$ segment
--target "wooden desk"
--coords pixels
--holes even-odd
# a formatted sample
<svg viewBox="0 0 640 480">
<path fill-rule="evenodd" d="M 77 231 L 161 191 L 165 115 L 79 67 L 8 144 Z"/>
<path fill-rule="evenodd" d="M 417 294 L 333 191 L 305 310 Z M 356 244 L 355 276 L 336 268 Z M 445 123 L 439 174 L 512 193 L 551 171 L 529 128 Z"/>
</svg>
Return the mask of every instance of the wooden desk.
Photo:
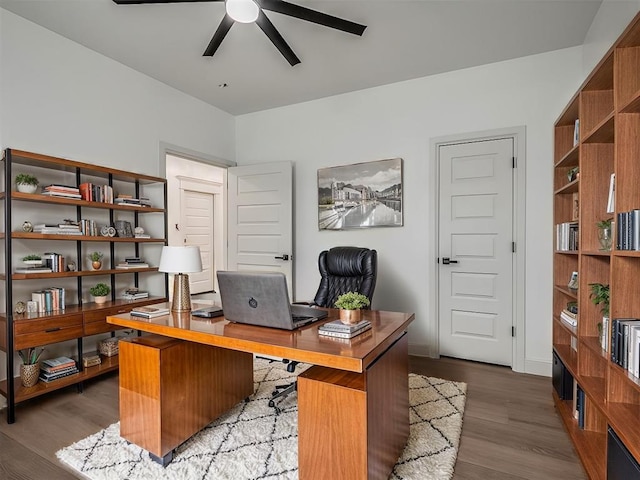
<svg viewBox="0 0 640 480">
<path fill-rule="evenodd" d="M 226 368 L 234 369 L 236 375 L 243 379 L 230 397 L 226 389 L 227 400 L 243 400 L 251 364 L 224 357 L 238 352 L 245 359 L 245 354 L 270 355 L 312 364 L 311 368 L 298 377 L 299 479 L 387 479 L 405 445 L 409 434 L 408 353 L 407 328 L 414 318 L 414 314 L 366 310 L 363 316 L 372 323 L 371 335 L 348 342 L 338 341 L 318 335 L 317 329 L 320 324 L 339 318 L 337 310 L 330 310 L 326 320 L 293 332 L 230 323 L 223 318 L 204 319 L 176 313 L 152 319 L 133 317 L 127 314 L 107 317 L 109 323 L 192 343 L 212 346 L 220 372 L 213 376 L 214 387 L 208 390 L 208 395 L 216 395 L 221 384 L 225 382 L 224 372 Z M 161 429 L 138 428 L 135 438 L 123 437 L 141 446 L 160 459 L 170 460 L 170 450 L 193 435 L 187 429 L 179 434 L 171 433 L 172 442 L 165 442 L 164 450 L 151 451 L 148 446 L 155 444 L 148 439 Z M 121 382 L 121 399 L 136 388 L 136 374 L 142 383 L 145 373 L 135 372 L 132 358 L 121 357 L 120 362 L 121 378 L 128 378 L 126 386 Z M 126 418 L 135 419 L 142 407 L 138 401 L 125 400 L 121 405 L 121 422 Z M 189 354 L 173 355 L 171 368 L 186 369 Z M 172 410 L 172 415 L 183 415 L 185 421 L 194 413 L 182 408 Z M 158 371 L 162 372 L 161 355 L 154 355 L 158 362 Z M 200 388 L 188 395 L 205 395 Z M 167 345 L 179 345 L 167 340 Z M 135 391 L 131 398 L 140 397 Z M 173 419 L 176 425 L 183 421 Z"/>
</svg>

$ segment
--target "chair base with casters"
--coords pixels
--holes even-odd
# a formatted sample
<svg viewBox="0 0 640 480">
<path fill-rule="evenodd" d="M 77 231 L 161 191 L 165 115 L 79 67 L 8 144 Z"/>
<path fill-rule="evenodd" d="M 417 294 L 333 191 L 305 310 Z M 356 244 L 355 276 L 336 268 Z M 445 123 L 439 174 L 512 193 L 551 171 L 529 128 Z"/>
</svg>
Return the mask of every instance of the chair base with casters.
<svg viewBox="0 0 640 480">
<path fill-rule="evenodd" d="M 277 406 L 275 402 L 278 398 L 285 397 L 294 392 L 297 391 L 297 382 L 295 381 L 289 384 L 281 385 L 276 385 L 271 398 L 268 404 L 269 406 L 275 408 L 276 414 L 280 413 L 282 409 Z M 295 361 L 291 361 L 284 359 L 282 361 L 287 364 L 286 371 L 292 374 L 295 370 L 295 368 L 299 362 Z"/>
</svg>

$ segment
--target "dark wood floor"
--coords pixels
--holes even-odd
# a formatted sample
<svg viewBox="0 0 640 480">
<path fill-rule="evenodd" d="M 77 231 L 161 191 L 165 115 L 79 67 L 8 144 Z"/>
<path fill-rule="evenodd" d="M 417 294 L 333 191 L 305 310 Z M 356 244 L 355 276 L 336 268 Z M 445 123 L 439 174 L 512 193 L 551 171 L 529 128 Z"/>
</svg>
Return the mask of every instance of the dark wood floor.
<svg viewBox="0 0 640 480">
<path fill-rule="evenodd" d="M 468 396 L 464 417 L 461 444 L 454 476 L 455 480 L 550 479 L 585 479 L 586 477 L 552 404 L 550 378 L 517 374 L 506 368 L 447 358 L 436 360 L 411 356 L 411 372 L 468 383 Z M 0 479 L 72 479 L 76 477 L 55 458 L 56 451 L 109 425 L 118 419 L 117 373 L 86 383 L 82 394 L 78 395 L 74 387 L 21 404 L 17 407 L 17 423 L 6 425 L 5 416 L 0 420 Z"/>
</svg>

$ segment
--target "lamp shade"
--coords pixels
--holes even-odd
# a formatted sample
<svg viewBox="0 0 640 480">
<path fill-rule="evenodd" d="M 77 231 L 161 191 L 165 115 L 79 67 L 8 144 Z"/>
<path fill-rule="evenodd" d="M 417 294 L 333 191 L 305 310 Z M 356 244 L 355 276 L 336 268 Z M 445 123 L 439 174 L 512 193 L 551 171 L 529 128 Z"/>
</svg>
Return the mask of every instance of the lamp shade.
<svg viewBox="0 0 640 480">
<path fill-rule="evenodd" d="M 199 247 L 195 246 L 163 246 L 159 266 L 159 271 L 167 273 L 190 273 L 202 271 L 202 262 Z"/>
</svg>

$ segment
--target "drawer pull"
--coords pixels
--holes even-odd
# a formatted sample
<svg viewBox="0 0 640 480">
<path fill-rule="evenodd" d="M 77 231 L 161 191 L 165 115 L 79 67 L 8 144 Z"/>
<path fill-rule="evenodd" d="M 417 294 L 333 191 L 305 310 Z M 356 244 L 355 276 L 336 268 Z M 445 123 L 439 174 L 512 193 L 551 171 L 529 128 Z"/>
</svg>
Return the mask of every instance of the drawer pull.
<svg viewBox="0 0 640 480">
<path fill-rule="evenodd" d="M 60 326 L 55 328 L 45 330 L 45 333 L 50 333 L 55 332 L 61 330 Z"/>
<path fill-rule="evenodd" d="M 120 314 L 123 313 L 128 313 L 128 309 L 121 309 L 123 310 L 118 310 L 117 314 L 118 313 Z"/>
</svg>

